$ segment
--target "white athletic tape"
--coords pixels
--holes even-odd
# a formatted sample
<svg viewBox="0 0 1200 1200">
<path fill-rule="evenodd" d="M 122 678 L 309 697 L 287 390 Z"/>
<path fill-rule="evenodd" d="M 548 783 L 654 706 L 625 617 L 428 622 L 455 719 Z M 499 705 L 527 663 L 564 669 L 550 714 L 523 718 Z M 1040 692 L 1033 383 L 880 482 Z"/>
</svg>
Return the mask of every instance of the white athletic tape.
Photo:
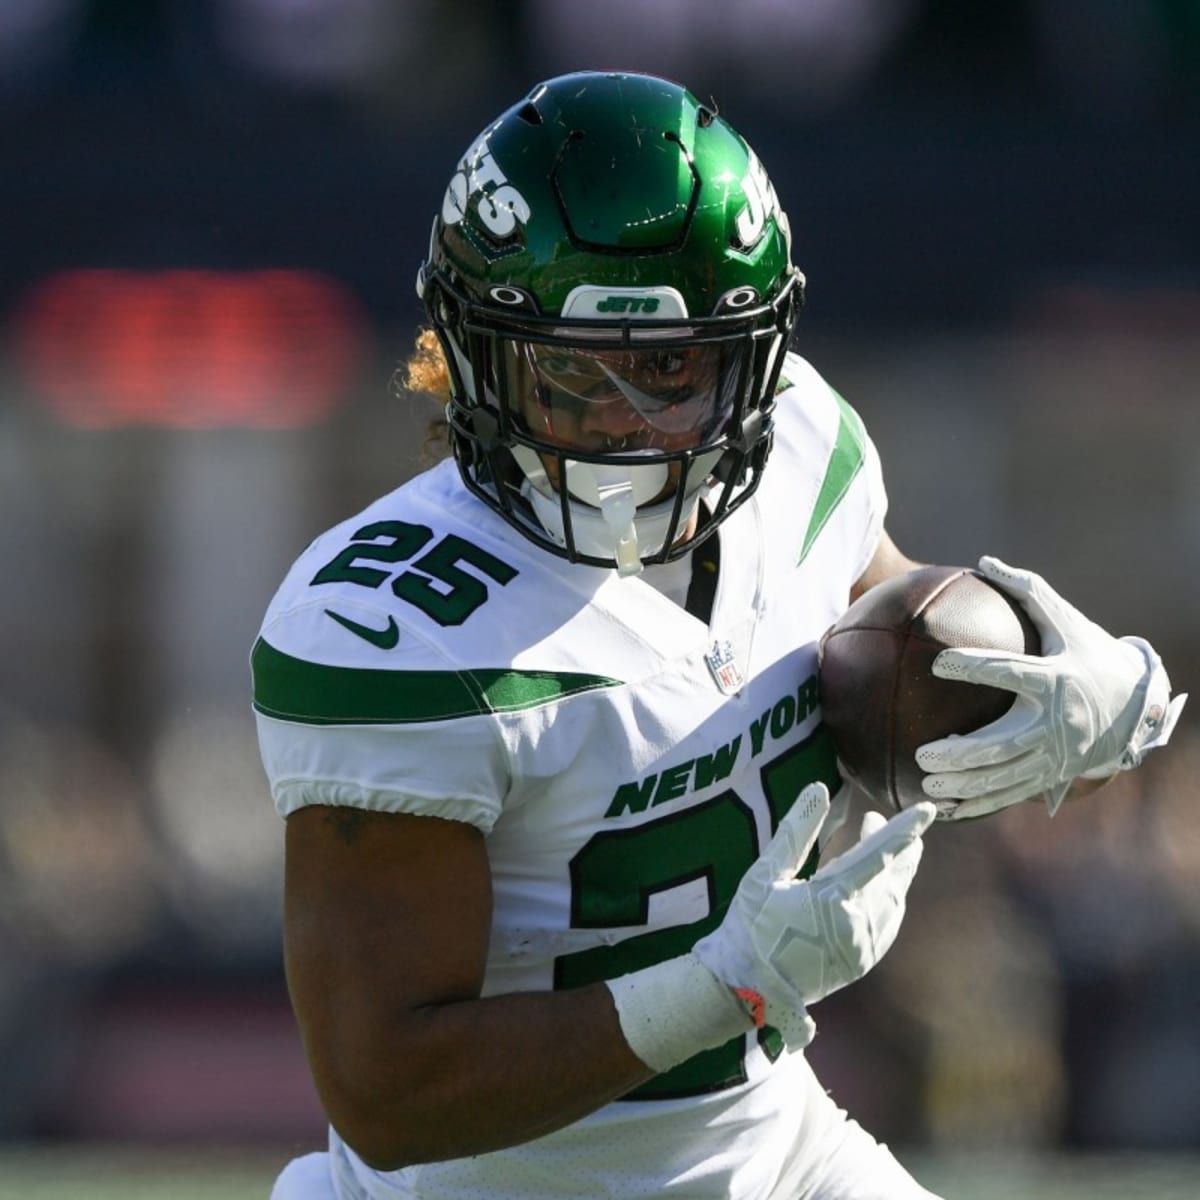
<svg viewBox="0 0 1200 1200">
<path fill-rule="evenodd" d="M 721 981 L 690 952 L 636 972 L 606 982 L 613 997 L 623 1034 L 632 1051 L 648 1066 L 660 1073 L 700 1052 L 719 1045 L 754 1028 L 754 1020 L 747 1009 Z"/>
</svg>

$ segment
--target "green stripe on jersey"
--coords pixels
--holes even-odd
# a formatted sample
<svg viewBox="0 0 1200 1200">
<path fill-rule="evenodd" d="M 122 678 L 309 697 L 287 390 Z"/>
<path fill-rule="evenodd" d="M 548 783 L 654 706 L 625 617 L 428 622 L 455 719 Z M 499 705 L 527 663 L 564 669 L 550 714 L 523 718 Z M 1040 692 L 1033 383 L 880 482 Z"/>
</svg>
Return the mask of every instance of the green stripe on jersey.
<svg viewBox="0 0 1200 1200">
<path fill-rule="evenodd" d="M 830 517 L 847 492 L 854 478 L 862 467 L 865 457 L 865 431 L 859 416 L 841 396 L 831 388 L 840 410 L 839 426 L 835 442 L 802 545 L 798 562 L 803 562 Z"/>
<path fill-rule="evenodd" d="M 520 711 L 593 690 L 620 685 L 620 680 L 585 674 L 505 669 L 465 671 L 394 671 L 315 664 L 284 654 L 260 637 L 251 654 L 254 708 L 268 717 L 309 724 L 398 724 L 445 720 L 490 713 Z"/>
</svg>

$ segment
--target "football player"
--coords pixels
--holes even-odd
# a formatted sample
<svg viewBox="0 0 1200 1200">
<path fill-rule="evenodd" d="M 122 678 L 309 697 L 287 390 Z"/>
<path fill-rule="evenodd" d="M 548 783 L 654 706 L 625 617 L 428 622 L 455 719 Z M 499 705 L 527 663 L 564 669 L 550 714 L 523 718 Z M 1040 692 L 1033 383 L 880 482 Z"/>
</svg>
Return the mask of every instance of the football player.
<svg viewBox="0 0 1200 1200">
<path fill-rule="evenodd" d="M 418 280 L 431 325 L 415 363 L 431 387 L 444 375 L 451 457 L 320 537 L 297 560 L 270 606 L 253 653 L 254 703 L 273 800 L 286 821 L 285 965 L 314 1082 L 331 1122 L 328 1149 L 293 1161 L 276 1181 L 275 1200 L 582 1196 L 897 1199 L 931 1195 L 825 1094 L 805 1059 L 816 1003 L 869 970 L 895 940 L 935 803 L 865 820 L 857 843 L 827 862 L 820 855 L 845 808 L 845 790 L 817 702 L 816 642 L 856 593 L 914 565 L 887 537 L 881 463 L 856 413 L 788 345 L 804 292 L 783 210 L 759 161 L 727 121 L 680 86 L 647 75 L 582 73 L 547 81 L 486 127 L 452 173 Z M 1180 704 L 1148 643 L 1116 640 L 1082 618 L 1035 576 L 986 559 L 982 569 L 1030 608 L 1049 657 L 1024 661 L 946 652 L 945 672 L 1014 690 L 1010 716 L 979 734 L 926 747 L 927 789 L 948 815 L 975 815 L 1131 766 L 1168 736 Z"/>
</svg>

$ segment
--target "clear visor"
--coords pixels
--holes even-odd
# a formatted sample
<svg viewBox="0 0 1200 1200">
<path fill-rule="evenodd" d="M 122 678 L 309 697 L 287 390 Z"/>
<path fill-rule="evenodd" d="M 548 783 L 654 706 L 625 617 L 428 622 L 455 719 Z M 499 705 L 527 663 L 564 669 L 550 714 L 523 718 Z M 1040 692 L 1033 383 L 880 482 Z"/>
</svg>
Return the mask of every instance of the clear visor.
<svg viewBox="0 0 1200 1200">
<path fill-rule="evenodd" d="M 683 451 L 704 445 L 727 426 L 735 410 L 744 349 L 741 344 L 713 342 L 681 347 L 594 349 L 533 342 L 505 341 L 502 357 L 509 408 L 524 432 L 554 446 L 593 454 Z"/>
</svg>

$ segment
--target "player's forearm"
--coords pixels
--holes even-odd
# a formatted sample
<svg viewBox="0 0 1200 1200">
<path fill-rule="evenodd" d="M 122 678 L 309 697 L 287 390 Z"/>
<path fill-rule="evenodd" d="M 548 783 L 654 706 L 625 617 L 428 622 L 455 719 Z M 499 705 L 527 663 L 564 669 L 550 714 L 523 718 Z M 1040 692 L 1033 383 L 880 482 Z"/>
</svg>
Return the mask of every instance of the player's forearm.
<svg viewBox="0 0 1200 1200">
<path fill-rule="evenodd" d="M 313 1055 L 314 1074 L 333 1126 L 366 1162 L 381 1169 L 477 1154 L 530 1140 L 566 1125 L 634 1088 L 654 1073 L 632 1053 L 623 1037 L 608 988 L 598 985 L 574 991 L 518 994 L 425 1007 L 406 1014 L 364 1041 L 360 1052 Z"/>
</svg>

